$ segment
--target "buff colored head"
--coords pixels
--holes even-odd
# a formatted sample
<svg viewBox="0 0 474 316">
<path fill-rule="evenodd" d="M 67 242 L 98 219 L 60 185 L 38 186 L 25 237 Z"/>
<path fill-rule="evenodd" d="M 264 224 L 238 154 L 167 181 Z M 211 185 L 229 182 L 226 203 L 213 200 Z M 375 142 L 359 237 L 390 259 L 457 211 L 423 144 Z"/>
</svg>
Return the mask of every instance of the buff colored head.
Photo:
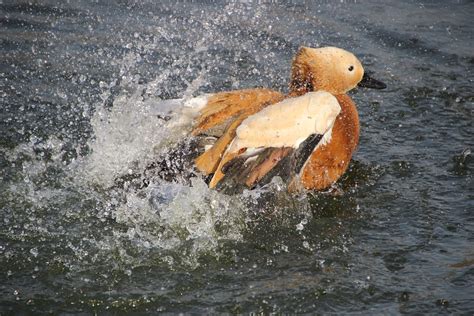
<svg viewBox="0 0 474 316">
<path fill-rule="evenodd" d="M 301 47 L 295 57 L 293 62 L 290 86 L 291 93 L 300 94 L 312 91 L 324 90 L 334 95 L 344 94 L 355 87 L 364 78 L 365 79 L 363 66 L 356 56 L 345 50 L 334 47 L 313 48 L 305 47 Z"/>
</svg>

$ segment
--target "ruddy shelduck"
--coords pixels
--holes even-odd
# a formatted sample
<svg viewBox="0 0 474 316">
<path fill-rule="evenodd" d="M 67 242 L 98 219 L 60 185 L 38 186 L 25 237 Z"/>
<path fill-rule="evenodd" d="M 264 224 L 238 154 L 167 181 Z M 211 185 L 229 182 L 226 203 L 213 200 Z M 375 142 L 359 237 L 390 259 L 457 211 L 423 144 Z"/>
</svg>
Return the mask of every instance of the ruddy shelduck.
<svg viewBox="0 0 474 316">
<path fill-rule="evenodd" d="M 196 168 L 206 175 L 214 174 L 209 184 L 211 188 L 215 187 L 223 180 L 230 179 L 233 184 L 243 184 L 248 187 L 253 187 L 264 179 L 274 175 L 285 175 L 290 189 L 312 189 L 321 190 L 329 187 L 338 180 L 346 170 L 358 143 L 359 135 L 359 119 L 355 104 L 346 93 L 357 86 L 381 89 L 385 88 L 385 84 L 369 77 L 364 71 L 362 64 L 352 53 L 336 47 L 310 48 L 301 47 L 293 60 L 288 96 L 274 90 L 259 88 L 217 93 L 200 98 L 192 107 L 197 111 L 192 131 L 193 135 L 212 135 L 218 137 L 214 144 L 198 157 L 195 161 Z"/>
</svg>

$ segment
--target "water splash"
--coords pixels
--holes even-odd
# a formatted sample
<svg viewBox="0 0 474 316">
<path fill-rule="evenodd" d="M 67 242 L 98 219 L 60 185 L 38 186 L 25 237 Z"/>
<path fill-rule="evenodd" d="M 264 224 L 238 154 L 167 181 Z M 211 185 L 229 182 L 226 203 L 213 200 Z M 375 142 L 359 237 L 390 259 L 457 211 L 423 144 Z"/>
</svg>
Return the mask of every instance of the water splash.
<svg viewBox="0 0 474 316">
<path fill-rule="evenodd" d="M 117 98 L 112 109 L 98 109 L 92 118 L 91 122 L 94 132 L 94 138 L 90 143 L 92 153 L 86 158 L 84 170 L 87 174 L 88 181 L 92 180 L 104 186 L 111 186 L 114 179 L 123 174 L 142 171 L 148 163 L 154 159 L 158 153 L 163 150 L 165 145 L 172 144 L 185 134 L 185 130 L 171 129 L 166 128 L 167 124 L 156 108 L 161 102 L 143 101 L 138 90 L 131 96 L 121 96 Z M 165 111 L 162 115 L 168 115 Z M 177 100 L 176 105 L 180 106 Z"/>
</svg>

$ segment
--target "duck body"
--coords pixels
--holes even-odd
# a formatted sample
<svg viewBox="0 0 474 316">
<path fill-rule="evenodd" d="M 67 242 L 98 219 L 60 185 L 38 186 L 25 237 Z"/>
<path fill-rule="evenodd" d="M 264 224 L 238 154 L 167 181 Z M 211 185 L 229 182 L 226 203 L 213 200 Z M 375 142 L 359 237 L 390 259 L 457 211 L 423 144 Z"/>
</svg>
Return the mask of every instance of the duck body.
<svg viewBox="0 0 474 316">
<path fill-rule="evenodd" d="M 217 141 L 205 152 L 196 159 L 196 165 L 200 171 L 207 175 L 217 172 L 219 163 L 230 142 L 235 138 L 238 130 L 244 120 L 266 108 L 271 107 L 280 101 L 288 99 L 293 97 L 270 89 L 246 89 L 228 92 L 218 93 L 209 97 L 205 106 L 209 112 L 209 107 L 217 109 L 218 106 L 222 113 L 212 111 L 214 117 L 201 118 L 195 126 L 192 134 L 198 136 L 205 136 L 218 137 Z M 310 190 L 324 190 L 336 182 L 347 169 L 352 156 L 357 148 L 359 137 L 359 119 L 357 109 L 351 98 L 345 94 L 334 96 L 341 108 L 328 135 L 311 154 L 311 158 L 304 166 L 300 174 L 300 181 L 303 188 Z M 277 130 L 272 122 L 269 126 L 261 125 L 254 120 L 253 124 L 260 127 L 262 131 L 254 140 L 261 140 L 264 146 L 270 147 L 272 140 L 272 136 L 268 135 L 268 131 Z M 234 170 L 234 173 L 245 173 L 245 166 L 241 166 L 241 170 Z M 279 160 L 282 158 L 277 154 L 272 152 L 274 158 Z M 272 175 L 279 175 L 275 171 Z M 226 107 L 221 106 L 225 103 Z"/>
<path fill-rule="evenodd" d="M 310 159 L 305 166 L 301 175 L 301 182 L 305 189 L 316 190 L 322 190 L 328 188 L 340 178 L 344 174 L 348 167 L 351 159 L 358 146 L 359 136 L 359 118 L 356 106 L 350 97 L 344 94 L 336 96 L 341 108 L 341 112 L 336 119 L 331 132 L 331 137 L 329 141 L 317 147 L 312 154 Z"/>
<path fill-rule="evenodd" d="M 359 138 L 359 119 L 357 109 L 354 103 L 346 93 L 357 85 L 365 76 L 362 66 L 356 57 L 347 51 L 332 47 L 328 47 L 317 49 L 302 47 L 298 52 L 293 62 L 289 94 L 285 95 L 277 91 L 260 88 L 217 93 L 209 96 L 197 111 L 192 132 L 194 136 L 214 136 L 218 139 L 195 160 L 195 167 L 205 175 L 211 175 L 210 188 L 215 187 L 221 182 L 231 179 L 233 184 L 243 184 L 250 188 L 262 183 L 263 179 L 268 179 L 268 175 L 285 175 L 290 190 L 297 189 L 323 190 L 331 186 L 346 171 L 352 156 L 357 147 Z"/>
</svg>

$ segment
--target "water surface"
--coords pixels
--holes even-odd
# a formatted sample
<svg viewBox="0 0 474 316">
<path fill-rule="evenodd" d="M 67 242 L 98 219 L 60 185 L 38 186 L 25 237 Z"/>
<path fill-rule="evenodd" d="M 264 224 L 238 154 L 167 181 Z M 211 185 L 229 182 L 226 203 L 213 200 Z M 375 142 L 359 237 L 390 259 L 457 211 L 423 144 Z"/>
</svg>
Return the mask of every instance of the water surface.
<svg viewBox="0 0 474 316">
<path fill-rule="evenodd" d="M 192 2 L 157 4 L 152 1 L 84 1 L 54 2 L 3 1 L 0 5 L 0 102 L 0 312 L 105 313 L 171 312 L 218 313 L 277 312 L 322 313 L 474 313 L 474 228 L 473 157 L 473 132 L 474 4 L 470 1 L 361 1 L 287 2 L 279 4 Z M 117 178 L 143 171 L 146 165 L 167 154 L 184 136 L 181 127 L 170 128 L 155 112 L 162 99 L 189 98 L 203 93 L 260 86 L 286 91 L 291 59 L 300 45 L 314 46 L 333 45 L 353 51 L 389 88 L 383 91 L 356 91 L 351 94 L 358 106 L 361 120 L 361 142 L 347 175 L 337 184 L 343 195 L 313 194 L 292 197 L 283 191 L 277 179 L 268 188 L 230 197 L 208 189 L 201 179 L 193 179 L 192 186 L 153 179 L 149 187 L 113 186 Z"/>
</svg>

